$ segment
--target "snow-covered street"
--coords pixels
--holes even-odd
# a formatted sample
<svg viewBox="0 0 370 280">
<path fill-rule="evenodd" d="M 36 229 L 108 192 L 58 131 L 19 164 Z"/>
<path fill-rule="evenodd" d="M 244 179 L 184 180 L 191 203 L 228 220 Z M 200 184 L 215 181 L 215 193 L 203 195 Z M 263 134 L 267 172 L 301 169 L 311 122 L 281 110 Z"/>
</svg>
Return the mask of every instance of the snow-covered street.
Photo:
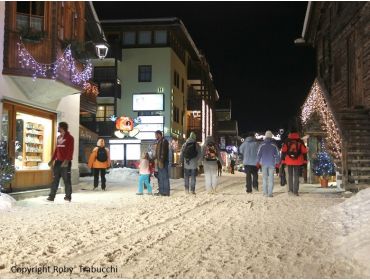
<svg viewBox="0 0 370 280">
<path fill-rule="evenodd" d="M 369 248 L 369 230 L 361 230 L 361 236 L 356 235 L 351 229 L 357 230 L 361 226 L 352 221 L 353 227 L 347 227 L 346 222 L 351 214 L 353 221 L 362 214 L 352 215 L 350 203 L 355 197 L 346 200 L 338 194 L 322 193 L 304 193 L 298 197 L 288 196 L 284 188 L 276 184 L 273 198 L 263 197 L 261 191 L 246 195 L 244 173 L 221 176 L 217 195 L 204 192 L 204 176 L 197 177 L 197 195 L 185 195 L 183 189 L 183 179 L 171 180 L 171 197 L 136 196 L 137 177 L 133 174 L 124 178 L 108 176 L 107 191 L 92 191 L 92 178 L 81 178 L 81 183 L 73 188 L 80 190 L 73 195 L 71 204 L 63 201 L 64 194 L 58 194 L 54 203 L 47 203 L 44 196 L 20 201 L 9 211 L 0 211 L 0 278 L 224 278 L 370 278 L 370 273 L 365 263 L 354 257 L 356 245 L 347 242 L 346 236 L 358 238 L 363 237 L 362 249 Z M 369 219 L 361 220 L 363 228 L 369 229 Z M 370 192 L 365 189 L 363 196 L 370 197 Z M 370 208 L 365 213 L 369 217 Z M 358 256 L 364 259 L 365 253 Z M 54 271 L 54 265 L 60 272 Z"/>
</svg>

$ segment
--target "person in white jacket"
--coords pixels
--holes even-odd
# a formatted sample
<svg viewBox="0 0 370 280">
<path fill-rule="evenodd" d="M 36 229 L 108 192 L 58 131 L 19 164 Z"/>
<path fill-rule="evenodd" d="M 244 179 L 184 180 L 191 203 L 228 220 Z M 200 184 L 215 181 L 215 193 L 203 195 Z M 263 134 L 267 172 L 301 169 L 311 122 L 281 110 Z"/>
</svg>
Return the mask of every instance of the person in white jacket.
<svg viewBox="0 0 370 280">
<path fill-rule="evenodd" d="M 218 167 L 217 160 L 220 160 L 221 164 L 224 164 L 222 159 L 220 155 L 219 149 L 213 137 L 214 136 L 207 136 L 204 144 L 202 147 L 202 155 L 201 159 L 203 163 L 204 168 L 205 180 L 205 185 L 207 193 L 216 193 L 217 183 L 217 175 Z"/>
</svg>

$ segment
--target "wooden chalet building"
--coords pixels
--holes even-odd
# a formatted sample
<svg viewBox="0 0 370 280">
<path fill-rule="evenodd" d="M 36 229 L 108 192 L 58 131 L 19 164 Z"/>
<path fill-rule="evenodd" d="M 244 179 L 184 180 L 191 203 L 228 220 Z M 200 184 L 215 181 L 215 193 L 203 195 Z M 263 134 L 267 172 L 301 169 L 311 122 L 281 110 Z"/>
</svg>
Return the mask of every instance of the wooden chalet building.
<svg viewBox="0 0 370 280">
<path fill-rule="evenodd" d="M 308 45 L 314 47 L 316 52 L 317 77 L 313 84 L 302 110 L 302 119 L 306 135 L 323 137 L 337 165 L 339 173 L 337 177 L 344 187 L 349 190 L 357 190 L 370 184 L 370 52 L 370 2 L 335 2 L 309 2 L 303 27 L 302 38 L 295 40 L 296 44 Z"/>
<path fill-rule="evenodd" d="M 88 47 L 86 35 L 98 32 L 97 23 L 86 17 L 95 14 L 91 1 L 9 1 L 0 3 L 0 118 L 0 138 L 8 143 L 8 153 L 16 168 L 15 180 L 8 187 L 9 191 L 18 191 L 48 187 L 52 180 L 52 172 L 47 163 L 51 158 L 56 145 L 57 123 L 65 120 L 69 125 L 69 129 L 75 140 L 75 146 L 72 167 L 72 183 L 76 183 L 78 179 L 79 126 L 80 108 L 84 111 L 96 111 L 96 92 L 84 89 L 92 74 L 91 69 L 82 55 Z"/>
</svg>

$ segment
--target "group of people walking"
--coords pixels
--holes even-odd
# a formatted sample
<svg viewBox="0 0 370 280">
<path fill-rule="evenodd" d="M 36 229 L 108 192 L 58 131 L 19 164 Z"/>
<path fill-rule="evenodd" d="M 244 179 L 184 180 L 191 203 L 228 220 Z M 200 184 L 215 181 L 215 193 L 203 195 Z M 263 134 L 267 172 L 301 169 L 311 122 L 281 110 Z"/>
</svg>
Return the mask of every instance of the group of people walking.
<svg viewBox="0 0 370 280">
<path fill-rule="evenodd" d="M 288 135 L 288 139 L 283 143 L 281 151 L 273 141 L 271 131 L 266 131 L 264 140 L 260 145 L 253 133 L 249 135 L 240 147 L 239 152 L 242 156 L 246 174 L 246 192 L 251 193 L 253 188 L 258 192 L 258 170 L 262 169 L 263 181 L 263 196 L 273 197 L 274 175 L 275 168 L 280 168 L 284 173 L 287 166 L 289 176 L 288 180 L 289 192 L 298 196 L 299 186 L 299 177 L 300 167 L 307 163 L 307 148 L 297 132 L 293 131 Z M 219 166 L 224 164 L 217 144 L 212 136 L 207 136 L 203 145 L 197 144 L 195 132 L 191 132 L 188 138 L 181 148 L 180 157 L 184 170 L 184 185 L 186 194 L 195 194 L 196 178 L 198 174 L 198 166 L 203 165 L 205 177 L 205 188 L 208 193 L 217 193 L 217 177 L 221 175 Z M 145 185 L 148 194 L 153 194 L 150 179 L 153 173 L 158 180 L 158 192 L 153 195 L 160 196 L 170 196 L 169 169 L 169 143 L 163 136 L 162 131 L 155 131 L 156 145 L 154 157 L 150 157 L 149 153 L 145 153 L 139 164 L 139 178 L 137 195 L 143 195 Z M 65 200 L 70 202 L 72 197 L 71 172 L 71 164 L 74 147 L 74 139 L 68 131 L 68 124 L 62 121 L 58 126 L 59 135 L 57 139 L 57 145 L 49 165 L 53 167 L 53 181 L 47 201 L 54 201 L 60 179 L 63 178 L 65 189 Z M 93 169 L 94 178 L 93 189 L 98 188 L 100 174 L 102 190 L 106 190 L 106 169 L 111 166 L 110 154 L 109 149 L 105 147 L 104 139 L 99 139 L 89 158 L 88 166 Z M 154 167 L 154 158 L 156 163 Z"/>
<path fill-rule="evenodd" d="M 273 135 L 271 131 L 266 131 L 264 141 L 260 144 L 252 132 L 239 148 L 239 152 L 243 155 L 243 163 L 245 167 L 246 177 L 246 192 L 251 194 L 253 185 L 253 188 L 258 191 L 258 170 L 262 168 L 263 182 L 263 195 L 269 197 L 273 197 L 274 175 L 276 168 L 285 174 L 285 169 L 288 168 L 288 193 L 298 196 L 299 186 L 299 175 L 301 166 L 307 164 L 307 149 L 304 143 L 296 131 L 292 131 L 284 142 L 280 151 L 273 139 Z"/>
<path fill-rule="evenodd" d="M 183 145 L 180 152 L 180 161 L 182 164 L 184 171 L 184 185 L 186 194 L 195 194 L 196 178 L 198 174 L 198 166 L 202 165 L 204 169 L 205 179 L 205 185 L 207 193 L 216 193 L 217 183 L 217 178 L 219 170 L 218 166 L 218 162 L 223 164 L 220 152 L 214 139 L 211 135 L 207 137 L 203 146 L 199 145 L 196 140 L 196 134 L 192 131 L 189 136 L 189 137 Z M 151 159 L 155 159 L 157 163 L 157 168 L 158 190 L 158 192 L 153 195 L 162 196 L 170 196 L 170 187 L 168 167 L 169 161 L 168 157 L 169 153 L 169 146 L 168 142 L 163 136 L 161 131 L 157 131 L 155 134 L 157 140 L 154 157 Z M 139 181 L 137 195 L 143 195 L 143 186 L 146 185 L 148 190 L 148 194 L 152 194 L 152 188 L 149 181 L 150 175 L 154 173 L 149 167 L 151 160 L 147 152 L 144 157 L 141 159 L 139 167 Z"/>
</svg>

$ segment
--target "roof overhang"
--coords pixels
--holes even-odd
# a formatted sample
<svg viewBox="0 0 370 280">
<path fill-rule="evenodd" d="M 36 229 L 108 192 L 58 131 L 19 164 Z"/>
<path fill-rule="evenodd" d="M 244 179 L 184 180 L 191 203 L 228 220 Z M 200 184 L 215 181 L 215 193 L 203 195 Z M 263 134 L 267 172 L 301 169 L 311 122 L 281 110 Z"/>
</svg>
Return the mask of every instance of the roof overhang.
<svg viewBox="0 0 370 280">
<path fill-rule="evenodd" d="M 30 101 L 41 104 L 48 104 L 56 101 L 62 98 L 72 94 L 81 93 L 82 89 L 80 90 L 73 87 L 67 85 L 57 80 L 39 78 L 34 81 L 32 77 L 3 75 L 5 79 L 10 79 L 17 87 Z"/>
<path fill-rule="evenodd" d="M 303 39 L 305 39 L 306 34 L 310 18 L 311 14 L 312 5 L 312 1 L 309 1 L 307 6 L 306 13 L 305 17 L 304 22 L 302 33 L 302 35 L 301 35 Z"/>
</svg>

